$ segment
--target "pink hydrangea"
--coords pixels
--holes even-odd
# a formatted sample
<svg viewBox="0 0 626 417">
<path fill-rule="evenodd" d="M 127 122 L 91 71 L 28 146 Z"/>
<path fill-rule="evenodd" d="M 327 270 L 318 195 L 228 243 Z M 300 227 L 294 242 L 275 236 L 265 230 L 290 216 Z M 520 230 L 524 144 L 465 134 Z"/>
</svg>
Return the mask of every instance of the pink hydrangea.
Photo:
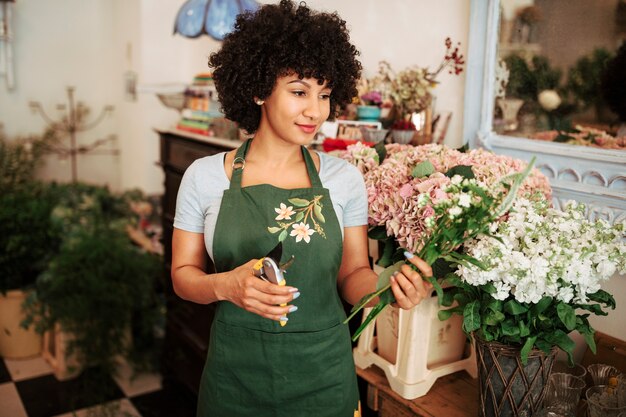
<svg viewBox="0 0 626 417">
<path fill-rule="evenodd" d="M 373 150 L 365 151 L 360 147 L 349 148 L 342 156 L 347 160 L 360 167 L 363 173 L 368 195 L 369 209 L 369 217 L 368 221 L 370 226 L 385 226 L 388 236 L 394 236 L 402 247 L 414 252 L 418 252 L 420 242 L 425 233 L 430 233 L 425 221 L 435 214 L 431 204 L 436 204 L 448 198 L 446 189 L 451 180 L 443 174 L 453 167 L 460 165 L 470 165 L 478 181 L 491 188 L 504 176 L 521 171 L 526 167 L 526 162 L 507 156 L 494 154 L 481 148 L 464 153 L 447 147 L 443 145 L 433 144 L 418 146 L 391 144 L 386 146 L 387 158 L 379 165 L 378 159 L 371 156 Z M 549 202 L 551 198 L 551 188 L 547 178 L 535 168 L 519 190 L 520 195 L 540 191 Z M 413 167 L 426 160 L 430 161 L 436 171 L 429 176 L 422 178 L 413 178 L 412 173 Z M 428 195 L 429 204 L 419 204 L 420 195 Z"/>
</svg>

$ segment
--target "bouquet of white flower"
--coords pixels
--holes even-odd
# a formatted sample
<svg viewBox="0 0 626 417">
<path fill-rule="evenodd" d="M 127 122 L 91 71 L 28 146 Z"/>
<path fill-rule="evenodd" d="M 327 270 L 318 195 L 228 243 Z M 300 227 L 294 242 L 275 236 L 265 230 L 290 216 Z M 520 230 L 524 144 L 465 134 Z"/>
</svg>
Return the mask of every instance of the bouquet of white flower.
<svg viewBox="0 0 626 417">
<path fill-rule="evenodd" d="M 617 271 L 626 272 L 625 223 L 610 226 L 605 220 L 589 221 L 584 218 L 585 205 L 569 202 L 563 211 L 553 208 L 544 200 L 530 201 L 521 197 L 514 204 L 506 220 L 492 223 L 490 232 L 464 243 L 464 254 L 479 260 L 485 269 L 469 264 L 461 264 L 455 274 L 448 275 L 447 281 L 454 286 L 440 298 L 443 305 L 451 305 L 454 300 L 459 304 L 452 309 L 440 311 L 440 318 L 444 319 L 455 313 L 464 315 L 464 332 L 476 334 L 484 340 L 523 346 L 521 359 L 525 362 L 528 352 L 535 346 L 547 353 L 556 345 L 567 353 L 571 362 L 574 345 L 568 333 L 575 330 L 581 333 L 590 347 L 595 353 L 594 332 L 587 319 L 589 313 L 577 314 L 578 309 L 603 316 L 607 314 L 601 307 L 615 308 L 615 301 L 611 295 L 600 289 L 600 283 L 608 279 Z"/>
</svg>

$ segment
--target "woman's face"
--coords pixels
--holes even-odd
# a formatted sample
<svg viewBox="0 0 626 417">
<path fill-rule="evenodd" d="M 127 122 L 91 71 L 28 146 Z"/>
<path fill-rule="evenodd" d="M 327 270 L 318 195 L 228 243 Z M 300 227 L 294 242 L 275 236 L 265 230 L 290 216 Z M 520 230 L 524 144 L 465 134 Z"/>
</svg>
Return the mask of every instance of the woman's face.
<svg viewBox="0 0 626 417">
<path fill-rule="evenodd" d="M 305 145 L 310 143 L 323 122 L 330 116 L 330 97 L 331 91 L 326 82 L 322 85 L 318 85 L 318 80 L 313 78 L 300 79 L 295 74 L 278 78 L 271 95 L 267 97 L 263 106 L 259 132 L 271 135 L 278 139 L 294 144 Z"/>
</svg>

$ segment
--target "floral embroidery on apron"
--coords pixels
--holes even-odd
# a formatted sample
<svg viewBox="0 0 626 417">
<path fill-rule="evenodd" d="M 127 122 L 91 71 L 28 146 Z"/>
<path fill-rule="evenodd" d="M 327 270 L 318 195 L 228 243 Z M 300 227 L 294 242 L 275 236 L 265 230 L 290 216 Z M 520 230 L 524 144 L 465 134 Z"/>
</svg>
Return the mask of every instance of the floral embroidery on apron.
<svg viewBox="0 0 626 417">
<path fill-rule="evenodd" d="M 274 211 L 278 214 L 275 219 L 277 222 L 278 226 L 268 226 L 267 230 L 273 234 L 280 232 L 277 240 L 284 241 L 288 236 L 295 237 L 296 243 L 303 241 L 309 243 L 313 234 L 317 232 L 321 237 L 326 238 L 323 227 L 320 225 L 325 223 L 325 218 L 322 212 L 323 208 L 322 195 L 317 195 L 311 200 L 300 198 L 292 198 L 288 199 L 289 206 L 282 202 Z M 295 214 L 295 218 L 290 222 L 285 222 L 280 220 L 291 220 Z M 291 232 L 288 231 L 291 226 Z"/>
</svg>

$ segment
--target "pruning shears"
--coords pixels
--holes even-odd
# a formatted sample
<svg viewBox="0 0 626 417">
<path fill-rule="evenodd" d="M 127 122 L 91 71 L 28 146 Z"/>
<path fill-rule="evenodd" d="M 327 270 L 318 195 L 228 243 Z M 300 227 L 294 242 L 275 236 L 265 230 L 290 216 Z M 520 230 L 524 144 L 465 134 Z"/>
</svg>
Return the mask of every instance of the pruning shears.
<svg viewBox="0 0 626 417">
<path fill-rule="evenodd" d="M 277 285 L 282 286 L 286 285 L 286 281 L 284 275 L 287 269 L 293 262 L 295 258 L 293 254 L 286 263 L 281 264 L 280 261 L 282 257 L 282 240 L 265 256 L 258 261 L 253 267 L 253 271 L 254 275 L 264 280 Z M 286 325 L 286 321 L 280 321 L 281 326 Z M 281 304 L 281 306 L 285 306 L 287 304 Z"/>
</svg>

